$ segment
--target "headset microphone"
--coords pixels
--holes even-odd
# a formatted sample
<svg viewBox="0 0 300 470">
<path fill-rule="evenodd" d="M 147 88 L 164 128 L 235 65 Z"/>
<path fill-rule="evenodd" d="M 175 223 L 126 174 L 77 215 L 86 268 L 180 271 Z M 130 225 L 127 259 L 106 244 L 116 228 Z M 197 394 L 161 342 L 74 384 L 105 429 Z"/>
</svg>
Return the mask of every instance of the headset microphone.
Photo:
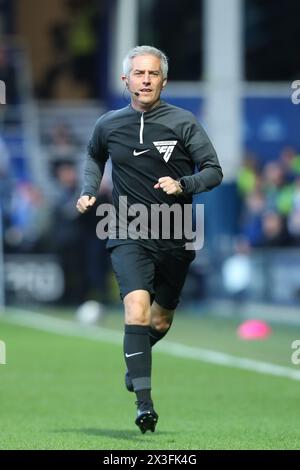
<svg viewBox="0 0 300 470">
<path fill-rule="evenodd" d="M 134 96 L 139 96 L 140 94 L 140 93 L 132 91 L 128 88 L 128 89 L 130 93 L 136 95 Z"/>
<path fill-rule="evenodd" d="M 140 93 L 132 91 L 132 89 L 131 91 L 127 82 L 126 86 L 129 92 L 130 93 L 136 95 L 134 96 L 139 96 L 140 94 Z"/>
</svg>

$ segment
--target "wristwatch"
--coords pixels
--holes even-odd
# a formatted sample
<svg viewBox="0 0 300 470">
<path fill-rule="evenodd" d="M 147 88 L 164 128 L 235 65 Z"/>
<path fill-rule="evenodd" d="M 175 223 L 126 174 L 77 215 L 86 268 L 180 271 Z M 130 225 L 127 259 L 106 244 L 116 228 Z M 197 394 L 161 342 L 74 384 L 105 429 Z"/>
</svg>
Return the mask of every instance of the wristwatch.
<svg viewBox="0 0 300 470">
<path fill-rule="evenodd" d="M 178 181 L 179 186 L 182 191 L 184 192 L 186 188 L 186 184 L 184 180 L 182 179 L 184 178 L 180 178 Z"/>
</svg>

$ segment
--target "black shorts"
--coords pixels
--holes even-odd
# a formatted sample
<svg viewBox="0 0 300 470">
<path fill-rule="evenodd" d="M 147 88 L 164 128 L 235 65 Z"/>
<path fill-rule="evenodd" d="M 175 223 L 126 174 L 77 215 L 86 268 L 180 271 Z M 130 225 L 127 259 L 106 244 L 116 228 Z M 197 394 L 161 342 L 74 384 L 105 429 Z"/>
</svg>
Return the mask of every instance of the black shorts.
<svg viewBox="0 0 300 470">
<path fill-rule="evenodd" d="M 129 243 L 116 246 L 110 250 L 112 264 L 119 286 L 122 301 L 126 295 L 135 290 L 142 289 L 148 291 L 151 297 L 151 301 L 155 300 L 161 307 L 171 310 L 175 309 L 180 299 L 180 295 L 185 281 L 189 266 L 195 257 L 195 251 L 190 251 L 183 248 L 173 249 L 164 251 L 160 250 L 154 252 L 137 243 Z"/>
</svg>

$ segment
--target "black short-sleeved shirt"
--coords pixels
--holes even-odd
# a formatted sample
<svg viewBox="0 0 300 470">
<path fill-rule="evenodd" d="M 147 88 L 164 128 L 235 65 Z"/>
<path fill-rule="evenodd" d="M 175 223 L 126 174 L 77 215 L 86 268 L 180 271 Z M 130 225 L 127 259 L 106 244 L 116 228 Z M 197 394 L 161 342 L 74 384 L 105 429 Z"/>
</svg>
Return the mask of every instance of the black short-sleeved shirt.
<svg viewBox="0 0 300 470">
<path fill-rule="evenodd" d="M 147 113 L 134 110 L 131 105 L 116 111 L 111 111 L 102 116 L 96 123 L 93 133 L 88 145 L 88 154 L 85 169 L 82 194 L 95 196 L 98 190 L 106 161 L 110 157 L 112 162 L 113 202 L 118 217 L 119 209 L 119 196 L 127 196 L 127 207 L 137 204 L 142 204 L 150 209 L 154 205 L 192 204 L 192 194 L 210 190 L 222 181 L 222 173 L 216 153 L 207 135 L 192 113 L 161 101 L 159 105 Z M 183 179 L 186 189 L 180 196 L 168 195 L 161 189 L 153 189 L 159 178 L 169 176 L 176 180 Z M 172 232 L 170 240 L 138 240 L 149 248 L 159 246 L 162 250 L 184 245 L 185 240 L 184 236 L 179 240 L 172 239 Z M 109 240 L 108 247 L 130 242 L 128 240 Z M 199 169 L 199 173 L 194 174 L 195 166 Z"/>
</svg>

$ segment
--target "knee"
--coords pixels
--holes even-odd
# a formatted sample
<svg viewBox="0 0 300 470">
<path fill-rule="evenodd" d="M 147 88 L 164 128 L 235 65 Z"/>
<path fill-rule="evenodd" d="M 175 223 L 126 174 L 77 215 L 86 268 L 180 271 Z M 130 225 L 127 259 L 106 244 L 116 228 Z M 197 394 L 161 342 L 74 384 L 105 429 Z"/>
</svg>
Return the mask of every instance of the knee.
<svg viewBox="0 0 300 470">
<path fill-rule="evenodd" d="M 125 323 L 128 324 L 145 325 L 149 325 L 150 321 L 150 305 L 146 302 L 140 299 L 132 297 L 128 299 L 124 302 L 125 304 Z"/>
<path fill-rule="evenodd" d="M 167 331 L 171 326 L 172 322 L 172 319 L 167 317 L 157 317 L 152 319 L 151 326 L 156 330 L 161 333 L 163 333 Z"/>
</svg>

